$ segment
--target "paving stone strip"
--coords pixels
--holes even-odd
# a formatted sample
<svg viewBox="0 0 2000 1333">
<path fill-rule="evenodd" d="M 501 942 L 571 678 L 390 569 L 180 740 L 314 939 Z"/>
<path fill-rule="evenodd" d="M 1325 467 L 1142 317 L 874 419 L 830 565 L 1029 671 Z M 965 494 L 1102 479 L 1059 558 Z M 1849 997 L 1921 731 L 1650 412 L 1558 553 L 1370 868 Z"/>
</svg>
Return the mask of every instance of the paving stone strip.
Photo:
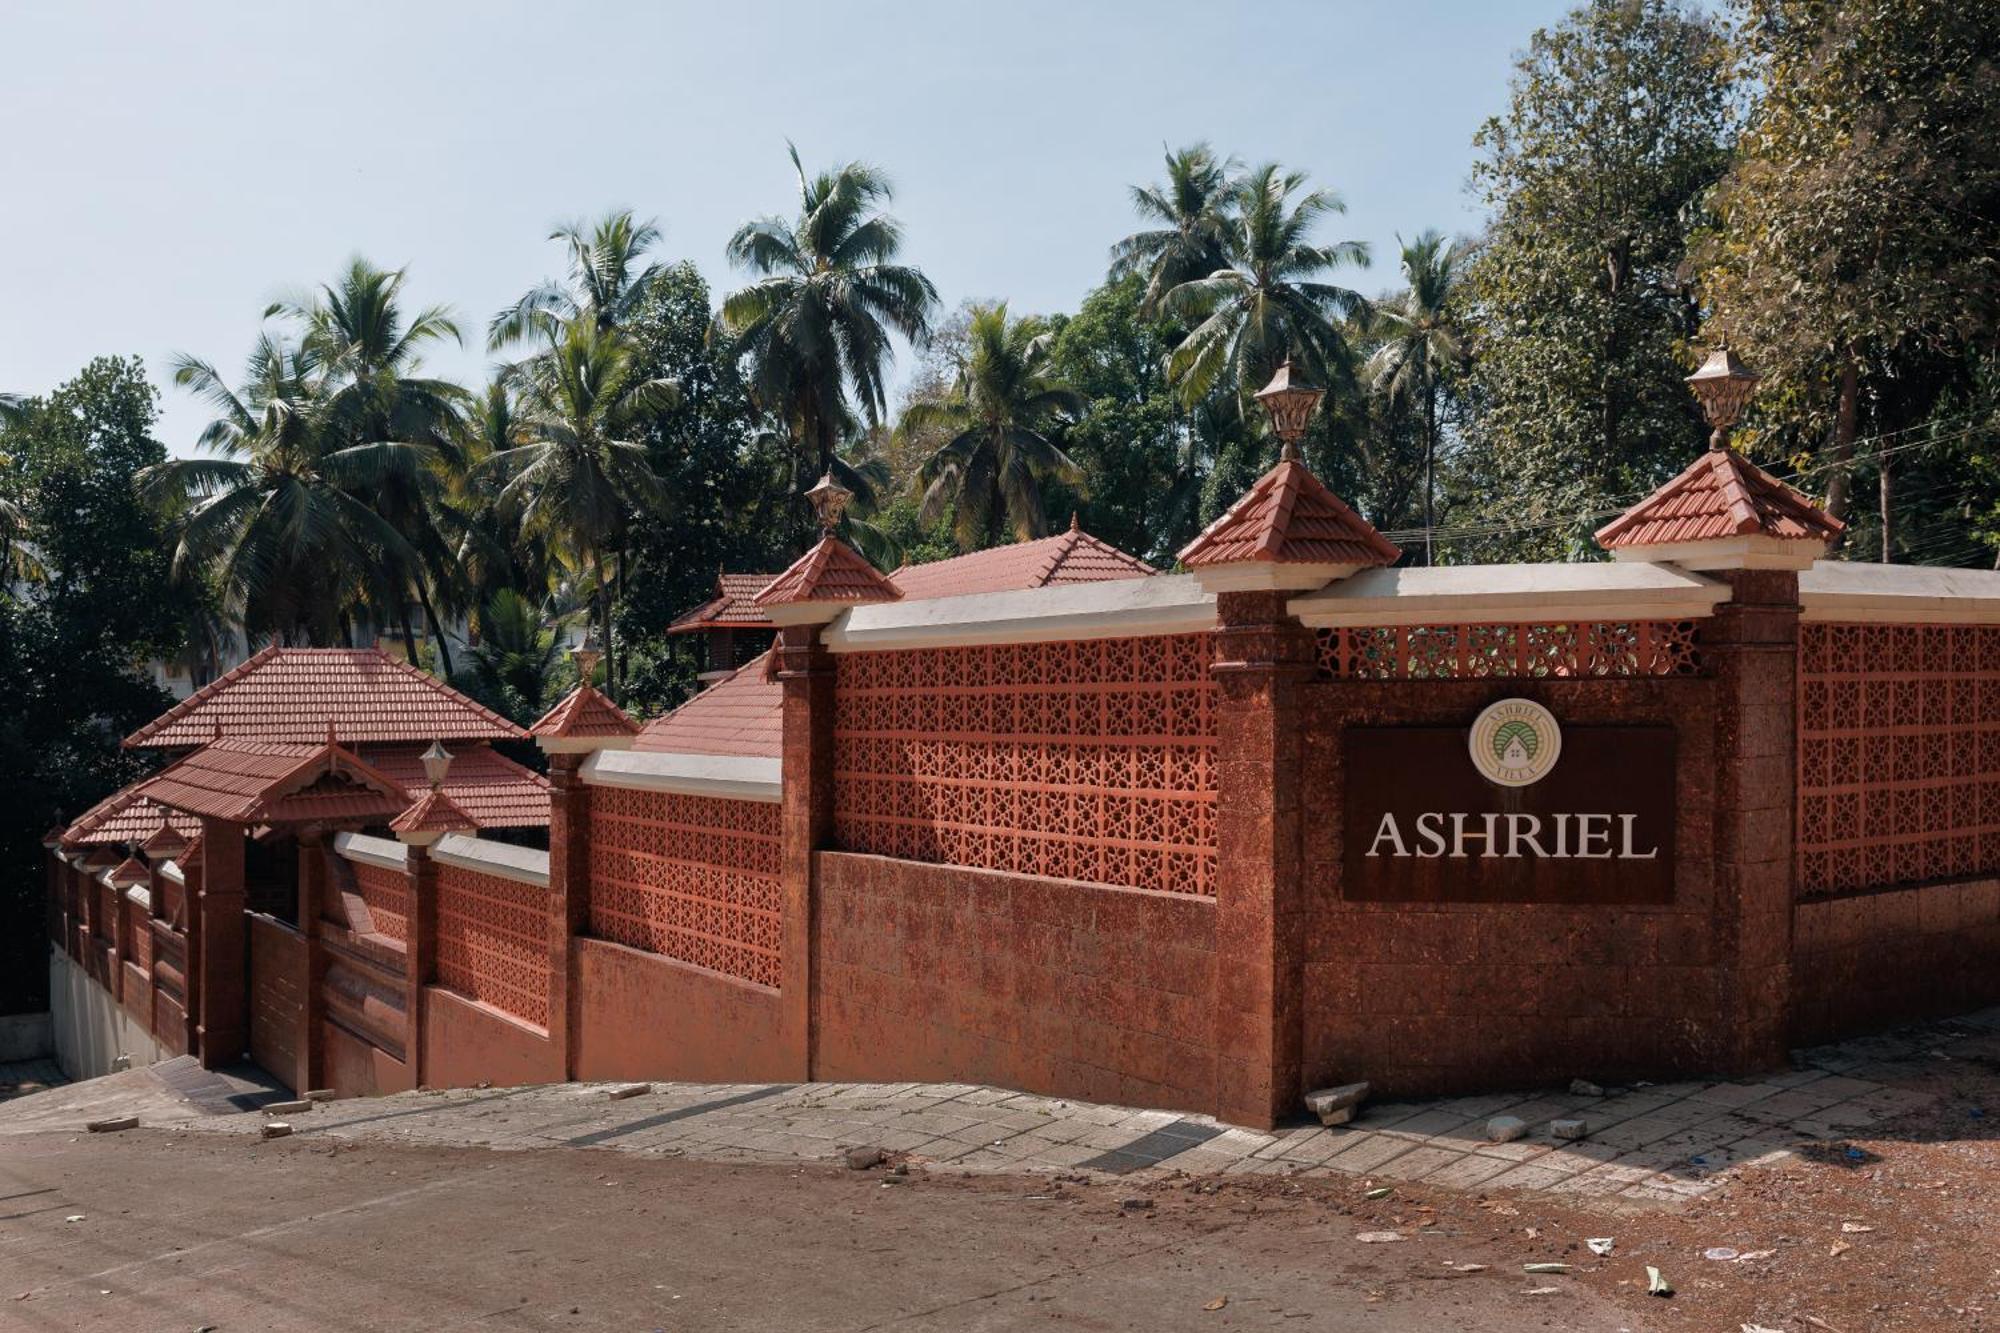
<svg viewBox="0 0 2000 1333">
<path fill-rule="evenodd" d="M 573 1147 L 593 1146 L 646 1129 L 734 1106 L 746 1104 L 792 1091 L 795 1085 L 773 1085 L 768 1087 L 675 1109 L 566 1140 L 566 1145 Z"/>
</svg>

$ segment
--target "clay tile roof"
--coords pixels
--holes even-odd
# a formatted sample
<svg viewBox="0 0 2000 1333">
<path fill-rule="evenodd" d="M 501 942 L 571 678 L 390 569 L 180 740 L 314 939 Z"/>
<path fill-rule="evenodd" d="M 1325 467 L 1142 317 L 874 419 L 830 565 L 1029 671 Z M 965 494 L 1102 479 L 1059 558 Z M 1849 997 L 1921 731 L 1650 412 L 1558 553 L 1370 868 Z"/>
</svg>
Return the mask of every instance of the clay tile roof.
<svg viewBox="0 0 2000 1333">
<path fill-rule="evenodd" d="M 1157 572 L 1149 564 L 1083 531 L 1073 523 L 1069 531 L 1049 537 L 997 547 L 924 564 L 903 566 L 888 577 L 908 599 L 918 599 L 1026 589 L 1055 585 L 1145 577 Z"/>
<path fill-rule="evenodd" d="M 550 784 L 546 778 L 483 744 L 465 746 L 455 753 L 442 788 L 455 804 L 481 829 L 546 827 L 550 821 Z M 364 762 L 405 791 L 422 791 L 429 785 L 421 763 L 421 747 L 411 745 L 395 747 L 367 747 L 358 752 Z"/>
<path fill-rule="evenodd" d="M 191 838 L 200 830 L 198 821 L 141 797 L 137 791 L 143 779 L 105 797 L 61 832 L 61 845 L 68 848 L 98 845 L 122 845 L 148 838 L 160 827 L 163 818 L 170 820 L 176 830 Z"/>
<path fill-rule="evenodd" d="M 223 739 L 192 753 L 137 786 L 138 794 L 186 813 L 245 824 L 267 824 L 387 820 L 409 804 L 407 792 L 350 752 L 327 742 L 314 745 Z"/>
<path fill-rule="evenodd" d="M 762 608 L 803 603 L 869 603 L 900 600 L 902 592 L 879 573 L 864 557 L 836 538 L 826 535 L 808 552 L 773 580 L 754 600 Z"/>
<path fill-rule="evenodd" d="M 189 842 L 199 827 L 197 822 L 175 814 L 170 818 L 163 817 L 152 833 L 139 844 L 139 851 L 150 859 L 157 859 L 171 849 L 179 850 Z M 158 807 L 163 816 L 171 814 L 163 807 Z"/>
<path fill-rule="evenodd" d="M 440 833 L 473 831 L 476 827 L 474 821 L 452 801 L 443 788 L 429 788 L 416 801 L 389 823 L 390 830 L 399 833 L 433 832 Z"/>
<path fill-rule="evenodd" d="M 348 743 L 445 740 L 520 739 L 524 730 L 421 670 L 376 649 L 322 649 L 270 647 L 258 653 L 124 740 L 127 747 L 177 748 L 203 745 L 217 737 L 291 743 L 315 742 L 325 736 L 330 723 L 341 741 Z"/>
<path fill-rule="evenodd" d="M 1394 565 L 1402 552 L 1329 489 L 1302 464 L 1287 458 L 1253 484 L 1249 491 L 1180 552 L 1180 561 L 1190 568 L 1249 562 L 1292 564 L 1342 564 L 1369 567 Z"/>
<path fill-rule="evenodd" d="M 1831 541 L 1839 536 L 1845 525 L 1786 484 L 1768 474 L 1731 448 L 1710 448 L 1690 466 L 1595 534 L 1598 544 L 1607 549 L 1633 548 L 1756 535 L 1784 540 Z"/>
<path fill-rule="evenodd" d="M 779 757 L 782 752 L 782 687 L 771 673 L 772 655 L 767 652 L 687 701 L 679 708 L 644 725 L 634 742 L 634 750 L 753 757 Z"/>
<path fill-rule="evenodd" d="M 553 738 L 622 737 L 636 734 L 640 729 L 636 722 L 593 686 L 582 683 L 529 728 L 531 736 Z"/>
<path fill-rule="evenodd" d="M 758 597 L 779 575 L 764 573 L 723 573 L 718 576 L 716 595 L 710 600 L 674 619 L 668 627 L 668 633 L 682 633 L 721 628 L 775 628 L 767 614 L 755 604 Z"/>
<path fill-rule="evenodd" d="M 107 881 L 112 887 L 122 888 L 146 884 L 150 884 L 150 871 L 144 862 L 128 856 L 112 869 L 107 876 Z"/>
</svg>

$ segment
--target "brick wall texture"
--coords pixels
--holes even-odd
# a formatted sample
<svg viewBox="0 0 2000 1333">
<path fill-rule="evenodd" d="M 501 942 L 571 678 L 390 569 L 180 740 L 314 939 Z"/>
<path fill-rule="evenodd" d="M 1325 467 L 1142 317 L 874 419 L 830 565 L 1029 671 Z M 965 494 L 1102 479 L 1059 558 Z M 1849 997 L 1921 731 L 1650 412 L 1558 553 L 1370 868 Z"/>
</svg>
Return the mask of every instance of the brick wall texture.
<svg viewBox="0 0 2000 1333">
<path fill-rule="evenodd" d="M 1793 966 L 1793 1022 L 1796 1041 L 1814 1042 L 1912 1020 L 1951 1015 L 1988 1004 L 2000 993 L 2000 881 L 1990 879 L 1805 901 L 1797 909 Z"/>
</svg>

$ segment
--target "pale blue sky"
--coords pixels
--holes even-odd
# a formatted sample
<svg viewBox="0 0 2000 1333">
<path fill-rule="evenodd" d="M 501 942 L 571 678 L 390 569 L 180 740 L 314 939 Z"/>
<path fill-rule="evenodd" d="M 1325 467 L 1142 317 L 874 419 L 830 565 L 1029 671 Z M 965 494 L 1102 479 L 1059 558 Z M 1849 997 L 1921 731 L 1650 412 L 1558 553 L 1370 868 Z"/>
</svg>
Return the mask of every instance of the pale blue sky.
<svg viewBox="0 0 2000 1333">
<path fill-rule="evenodd" d="M 692 258 L 721 290 L 731 281 L 723 244 L 743 219 L 792 207 L 785 138 L 795 139 L 809 166 L 861 156 L 893 174 L 910 257 L 932 276 L 946 302 L 1004 296 L 1020 311 L 1070 309 L 1102 275 L 1108 245 L 1133 227 L 1125 186 L 1157 177 L 1162 146 L 1205 138 L 1250 160 L 1274 157 L 1344 194 L 1350 213 L 1328 236 L 1370 241 L 1376 264 L 1350 281 L 1370 293 L 1394 285 L 1396 233 L 1475 230 L 1482 216 L 1465 190 L 1474 128 L 1503 105 L 1513 54 L 1569 7 L 1563 0 L 1332 0 L 1242 7 L 1168 0 L 1145 3 L 714 3 L 216 3 L 0 2 L 0 389 L 43 392 L 97 353 L 139 353 L 164 389 L 163 440 L 185 453 L 208 414 L 163 379 L 168 354 L 191 350 L 235 372 L 268 300 L 331 277 L 351 254 L 410 269 L 413 299 L 454 305 L 472 338 L 431 358 L 434 370 L 475 381 L 488 363 L 478 336 L 492 312 L 559 265 L 550 224 L 624 205 L 661 220 L 668 256 Z"/>
</svg>

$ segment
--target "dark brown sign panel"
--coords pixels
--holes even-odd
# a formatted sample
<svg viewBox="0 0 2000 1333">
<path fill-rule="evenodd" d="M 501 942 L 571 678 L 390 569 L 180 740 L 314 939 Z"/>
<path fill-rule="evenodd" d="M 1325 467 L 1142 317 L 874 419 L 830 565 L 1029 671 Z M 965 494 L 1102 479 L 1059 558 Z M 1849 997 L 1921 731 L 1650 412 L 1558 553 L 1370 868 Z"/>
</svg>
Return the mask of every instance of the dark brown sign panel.
<svg viewBox="0 0 2000 1333">
<path fill-rule="evenodd" d="M 1350 900 L 1392 902 L 1542 902 L 1589 904 L 1658 904 L 1672 901 L 1675 821 L 1675 736 L 1672 727 L 1565 726 L 1559 760 L 1547 775 L 1527 786 L 1510 787 L 1491 782 L 1473 766 L 1465 728 L 1347 728 L 1344 737 L 1344 897 Z"/>
</svg>

